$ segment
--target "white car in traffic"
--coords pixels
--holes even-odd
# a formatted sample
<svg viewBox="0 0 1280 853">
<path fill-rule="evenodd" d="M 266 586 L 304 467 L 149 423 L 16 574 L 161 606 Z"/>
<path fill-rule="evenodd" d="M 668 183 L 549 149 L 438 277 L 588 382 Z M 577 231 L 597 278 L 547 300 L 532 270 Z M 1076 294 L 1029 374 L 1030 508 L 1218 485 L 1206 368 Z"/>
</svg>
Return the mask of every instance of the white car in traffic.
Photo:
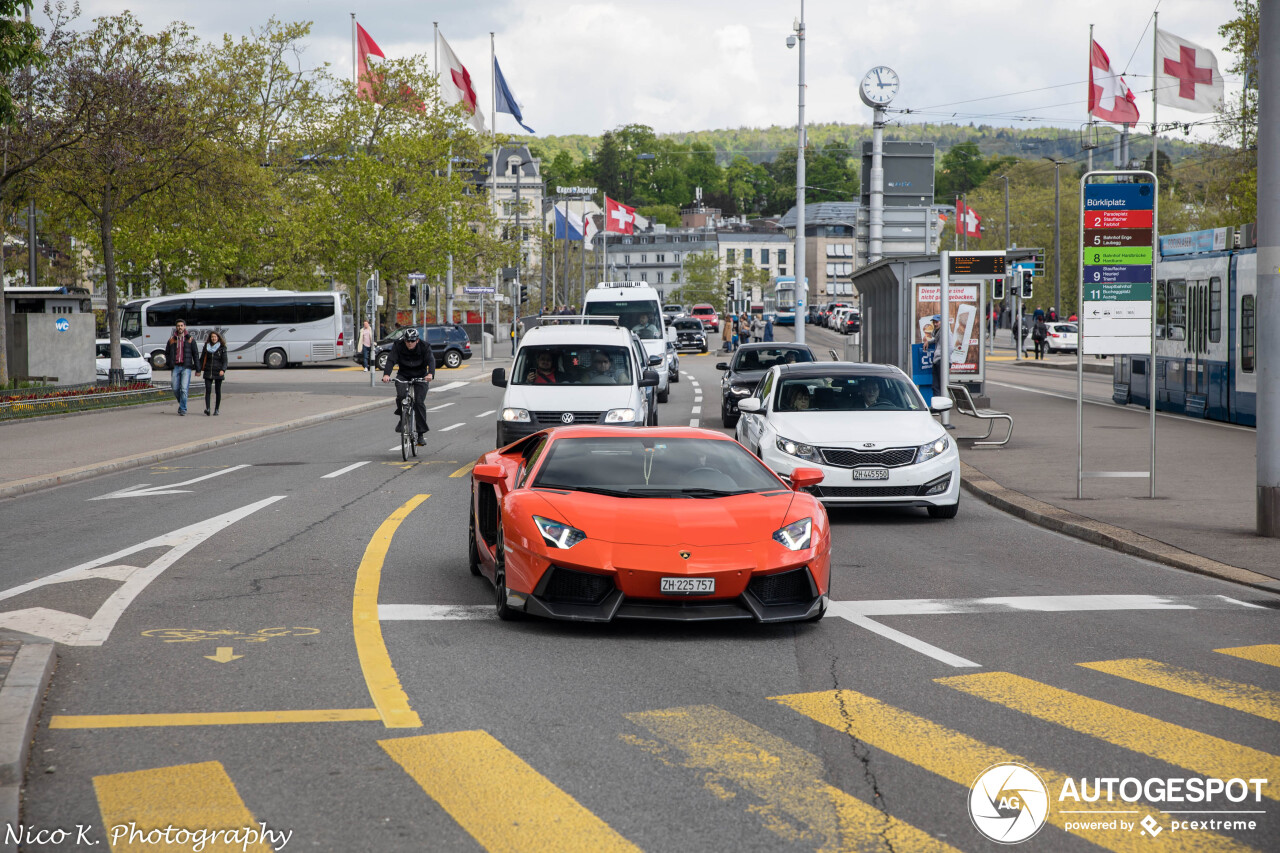
<svg viewBox="0 0 1280 853">
<path fill-rule="evenodd" d="M 134 345 L 126 340 L 121 340 L 121 365 L 127 382 L 150 382 L 152 378 L 152 367 L 149 360 L 143 357 Z M 110 358 L 110 339 L 96 339 L 96 376 L 103 381 L 109 378 Z"/>
<path fill-rule="evenodd" d="M 1047 330 L 1046 345 L 1049 352 L 1075 352 L 1078 347 L 1078 325 L 1070 322 L 1047 322 Z"/>
<path fill-rule="evenodd" d="M 736 427 L 738 440 L 784 478 L 796 467 L 819 467 L 825 479 L 812 491 L 827 505 L 923 506 L 933 518 L 954 518 L 958 511 L 960 472 L 957 444 L 930 414 L 951 409 L 951 399 L 935 396 L 932 410 L 907 376 L 898 368 L 884 365 L 826 362 L 771 367 L 751 396 L 737 403 L 741 417 Z"/>
</svg>

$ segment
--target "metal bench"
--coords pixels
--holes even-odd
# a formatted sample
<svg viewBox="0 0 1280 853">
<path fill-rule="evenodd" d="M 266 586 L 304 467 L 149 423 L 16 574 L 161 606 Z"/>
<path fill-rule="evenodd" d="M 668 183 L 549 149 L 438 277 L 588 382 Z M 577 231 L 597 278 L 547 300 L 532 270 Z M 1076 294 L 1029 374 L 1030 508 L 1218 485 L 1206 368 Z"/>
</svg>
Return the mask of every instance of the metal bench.
<svg viewBox="0 0 1280 853">
<path fill-rule="evenodd" d="M 988 422 L 987 432 L 981 436 L 955 436 L 959 440 L 973 440 L 975 446 L 1002 446 L 1008 443 L 1012 435 L 1013 427 L 1013 419 L 1010 414 L 990 409 L 981 409 L 977 408 L 967 387 L 961 384 L 948 384 L 948 390 L 955 404 L 955 410 L 961 414 Z M 1002 419 L 1008 421 L 1008 430 L 1005 437 L 998 441 L 988 441 L 994 429 L 994 421 Z"/>
</svg>

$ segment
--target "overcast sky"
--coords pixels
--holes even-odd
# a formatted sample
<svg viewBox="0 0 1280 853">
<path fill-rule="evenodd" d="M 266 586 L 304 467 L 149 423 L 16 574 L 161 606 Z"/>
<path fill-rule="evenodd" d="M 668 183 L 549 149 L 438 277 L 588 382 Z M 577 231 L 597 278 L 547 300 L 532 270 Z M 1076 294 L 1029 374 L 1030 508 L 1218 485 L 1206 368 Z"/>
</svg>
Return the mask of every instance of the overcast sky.
<svg viewBox="0 0 1280 853">
<path fill-rule="evenodd" d="M 506 79 L 523 106 L 526 123 L 540 134 L 598 133 L 624 123 L 645 123 L 660 132 L 796 124 L 797 51 L 784 46 L 800 7 L 799 0 L 460 0 L 385 0 L 374 4 L 322 0 L 81 0 L 83 20 L 130 9 L 150 28 L 185 19 L 204 38 L 218 38 L 222 33 L 245 34 L 271 17 L 314 22 L 307 56 L 315 63 L 329 62 L 337 75 L 351 76 L 351 11 L 390 58 L 431 51 L 434 20 L 468 69 L 488 110 L 490 30 Z M 883 0 L 808 0 L 807 5 L 807 121 L 869 123 L 871 113 L 857 98 L 857 85 L 868 69 L 883 63 L 898 71 L 903 85 L 894 105 L 921 111 L 905 121 L 958 121 L 1026 127 L 1049 125 L 1076 128 L 1085 121 L 1089 26 L 1137 95 L 1143 122 L 1149 119 L 1152 54 L 1151 13 L 1158 4 L 1161 28 L 1215 51 L 1223 74 L 1233 61 L 1216 29 L 1235 15 L 1230 0 Z M 1204 117 L 1161 107 L 1161 122 Z M 509 116 L 498 117 L 500 131 L 521 132 Z M 1228 93 L 1241 84 L 1227 75 Z"/>
</svg>

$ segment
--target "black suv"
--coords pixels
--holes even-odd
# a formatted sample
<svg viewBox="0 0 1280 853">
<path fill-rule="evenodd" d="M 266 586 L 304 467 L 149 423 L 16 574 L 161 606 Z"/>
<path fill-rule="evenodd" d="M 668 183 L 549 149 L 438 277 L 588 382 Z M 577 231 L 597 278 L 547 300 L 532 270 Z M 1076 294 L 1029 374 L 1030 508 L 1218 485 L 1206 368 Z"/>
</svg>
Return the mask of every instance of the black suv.
<svg viewBox="0 0 1280 853">
<path fill-rule="evenodd" d="M 473 356 L 466 330 L 458 324 L 417 326 L 420 335 L 431 346 L 435 360 L 438 366 L 453 368 L 459 367 L 464 360 L 468 360 Z M 398 330 L 376 343 L 373 349 L 373 357 L 378 370 L 384 370 L 391 345 L 408 331 L 409 326 Z"/>
<path fill-rule="evenodd" d="M 773 366 L 791 363 L 809 363 L 817 360 L 807 345 L 791 343 L 758 343 L 742 345 L 736 352 L 732 363 L 721 362 L 716 365 L 718 369 L 726 372 L 722 380 L 722 401 L 721 416 L 723 427 L 730 428 L 736 426 L 739 416 L 737 406 L 739 400 L 750 396 L 765 373 Z"/>
</svg>

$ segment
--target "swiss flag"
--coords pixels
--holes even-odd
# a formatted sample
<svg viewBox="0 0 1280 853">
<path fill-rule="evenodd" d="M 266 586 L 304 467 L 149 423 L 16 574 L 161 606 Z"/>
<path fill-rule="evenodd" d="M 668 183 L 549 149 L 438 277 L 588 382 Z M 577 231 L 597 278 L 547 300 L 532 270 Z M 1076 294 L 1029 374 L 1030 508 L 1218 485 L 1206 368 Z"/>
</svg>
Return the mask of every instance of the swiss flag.
<svg viewBox="0 0 1280 853">
<path fill-rule="evenodd" d="M 371 101 L 377 101 L 373 89 L 375 84 L 379 84 L 381 80 L 380 76 L 370 70 L 368 59 L 369 55 L 385 58 L 384 53 L 363 27 L 357 23 L 357 43 L 358 73 L 357 96 L 363 99 Z"/>
<path fill-rule="evenodd" d="M 1088 110 L 1090 114 L 1109 122 L 1120 124 L 1134 124 L 1138 121 L 1139 115 L 1135 97 L 1121 76 L 1112 70 L 1106 53 L 1095 40 L 1091 45 Z"/>
<path fill-rule="evenodd" d="M 964 236 L 981 237 L 981 218 L 973 209 L 968 207 L 962 200 L 956 199 L 956 221 L 955 225 L 957 233 Z"/>
<path fill-rule="evenodd" d="M 635 208 L 627 206 L 611 199 L 606 196 L 606 221 L 605 230 L 609 232 L 620 233 L 629 235 L 634 233 L 635 213 Z"/>
</svg>

